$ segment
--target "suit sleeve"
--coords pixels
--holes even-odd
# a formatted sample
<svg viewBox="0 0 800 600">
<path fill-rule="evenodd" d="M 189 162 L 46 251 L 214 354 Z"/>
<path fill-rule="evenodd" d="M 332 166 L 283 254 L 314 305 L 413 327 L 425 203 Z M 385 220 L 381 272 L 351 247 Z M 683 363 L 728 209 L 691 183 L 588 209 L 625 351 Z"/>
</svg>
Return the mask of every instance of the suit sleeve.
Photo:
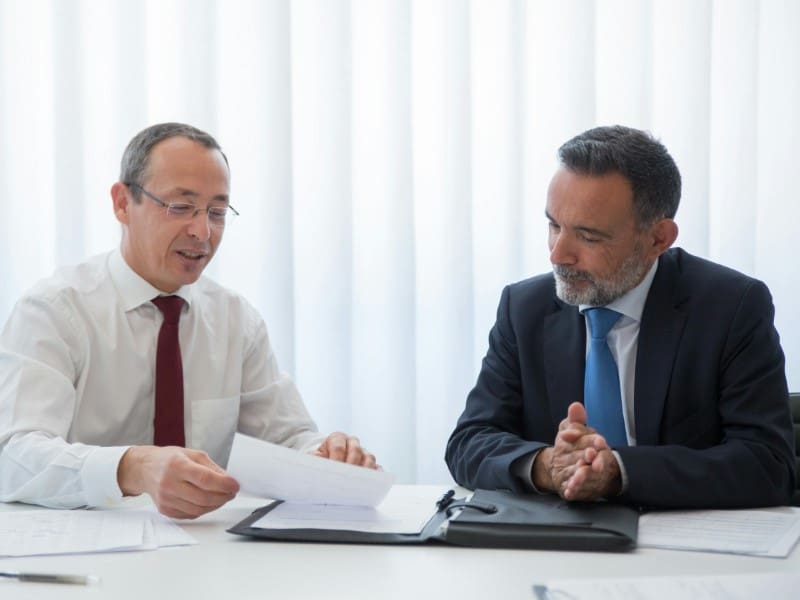
<svg viewBox="0 0 800 600">
<path fill-rule="evenodd" d="M 709 369 L 717 369 L 717 420 L 721 435 L 714 445 L 699 443 L 705 426 L 699 421 L 689 417 L 685 427 L 661 428 L 664 445 L 617 448 L 630 478 L 625 500 L 652 507 L 730 508 L 775 505 L 787 503 L 795 485 L 794 443 L 784 366 L 784 358 L 773 322 L 774 309 L 769 292 L 763 283 L 754 281 L 744 291 L 724 339 L 719 364 L 704 365 Z M 682 395 L 678 400 L 698 406 L 707 399 L 691 396 L 698 393 L 687 370 L 679 368 L 673 375 L 671 396 Z M 703 366 L 704 357 L 695 353 L 690 360 Z"/>
<path fill-rule="evenodd" d="M 521 480 L 511 473 L 512 462 L 541 448 L 547 444 L 522 439 L 523 410 L 522 387 L 516 336 L 509 314 L 510 290 L 507 286 L 502 294 L 497 313 L 497 320 L 489 335 L 489 347 L 475 386 L 468 396 L 465 409 L 448 441 L 445 459 L 455 481 L 468 488 L 509 489 L 519 493 L 525 491 Z"/>
</svg>

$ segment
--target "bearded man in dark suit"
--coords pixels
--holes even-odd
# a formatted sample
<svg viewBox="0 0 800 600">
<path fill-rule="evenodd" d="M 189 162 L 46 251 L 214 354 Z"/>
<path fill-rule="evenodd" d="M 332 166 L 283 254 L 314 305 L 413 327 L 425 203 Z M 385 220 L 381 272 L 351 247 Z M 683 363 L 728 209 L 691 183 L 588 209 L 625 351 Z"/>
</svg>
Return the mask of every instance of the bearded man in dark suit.
<svg viewBox="0 0 800 600">
<path fill-rule="evenodd" d="M 546 206 L 552 272 L 505 287 L 479 377 L 447 446 L 446 461 L 455 480 L 466 487 L 555 493 L 568 500 L 612 499 L 653 507 L 747 507 L 786 504 L 795 486 L 794 445 L 783 354 L 774 325 L 774 306 L 764 283 L 671 246 L 679 233 L 674 219 L 682 190 L 679 170 L 664 146 L 645 132 L 615 125 L 588 130 L 565 143 L 559 150 L 560 166 L 549 186 Z M 613 316 L 610 332 L 591 342 L 590 313 L 598 309 Z M 600 358 L 592 358 L 595 342 L 614 373 L 598 384 Z"/>
</svg>

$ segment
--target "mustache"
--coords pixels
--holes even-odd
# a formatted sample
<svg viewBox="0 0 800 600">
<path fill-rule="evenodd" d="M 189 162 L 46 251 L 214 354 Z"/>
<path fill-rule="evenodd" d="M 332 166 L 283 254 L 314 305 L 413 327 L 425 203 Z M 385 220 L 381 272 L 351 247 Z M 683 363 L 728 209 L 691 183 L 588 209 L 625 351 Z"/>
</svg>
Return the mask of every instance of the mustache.
<svg viewBox="0 0 800 600">
<path fill-rule="evenodd" d="M 570 280 L 575 281 L 586 280 L 592 282 L 595 280 L 588 272 L 574 269 L 560 265 L 553 265 L 553 273 L 558 277 L 564 280 Z"/>
</svg>

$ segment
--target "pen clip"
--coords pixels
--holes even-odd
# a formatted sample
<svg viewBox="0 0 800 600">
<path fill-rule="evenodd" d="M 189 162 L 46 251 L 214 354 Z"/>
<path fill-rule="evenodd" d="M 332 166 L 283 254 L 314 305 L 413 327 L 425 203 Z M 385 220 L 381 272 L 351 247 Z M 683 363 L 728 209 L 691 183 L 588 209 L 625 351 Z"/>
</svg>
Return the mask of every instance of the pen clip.
<svg viewBox="0 0 800 600">
<path fill-rule="evenodd" d="M 455 493 L 455 492 L 452 488 L 442 495 L 442 496 L 436 503 L 438 511 L 443 511 L 453 502 Z"/>
</svg>

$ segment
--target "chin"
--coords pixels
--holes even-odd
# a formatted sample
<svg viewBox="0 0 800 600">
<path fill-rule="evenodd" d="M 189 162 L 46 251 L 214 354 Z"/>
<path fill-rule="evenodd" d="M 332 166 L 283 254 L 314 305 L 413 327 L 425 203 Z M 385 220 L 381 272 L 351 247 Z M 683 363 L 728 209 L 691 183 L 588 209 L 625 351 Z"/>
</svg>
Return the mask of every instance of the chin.
<svg viewBox="0 0 800 600">
<path fill-rule="evenodd" d="M 556 276 L 556 294 L 559 299 L 568 304 L 576 306 L 583 304 L 592 303 L 585 301 L 594 295 L 594 289 L 588 281 L 567 281 Z"/>
</svg>

